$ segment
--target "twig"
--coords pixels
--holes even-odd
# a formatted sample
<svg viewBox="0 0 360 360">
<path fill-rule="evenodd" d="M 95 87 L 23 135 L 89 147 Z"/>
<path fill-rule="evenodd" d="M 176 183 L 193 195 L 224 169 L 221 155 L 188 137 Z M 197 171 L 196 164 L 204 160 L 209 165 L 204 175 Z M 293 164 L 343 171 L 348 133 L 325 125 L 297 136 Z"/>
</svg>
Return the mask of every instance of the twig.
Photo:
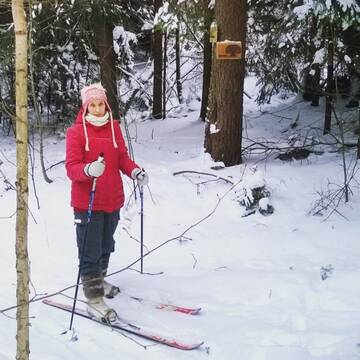
<svg viewBox="0 0 360 360">
<path fill-rule="evenodd" d="M 17 191 L 15 186 L 9 181 L 3 171 L 0 168 L 0 173 L 3 177 L 4 178 L 4 182 L 9 186 L 9 188 L 15 191 Z M 37 222 L 28 205 L 29 204 L 26 204 L 28 211 L 32 218 L 35 223 L 36 225 L 37 223 Z M 12 217 L 14 215 L 13 213 Z"/>
<path fill-rule="evenodd" d="M 332 214 L 336 213 L 348 221 L 350 220 L 338 210 L 340 203 L 346 194 L 345 186 L 346 185 L 342 186 L 328 182 L 328 187 L 327 191 L 318 191 L 317 193 L 321 199 L 315 201 L 313 208 L 309 212 L 309 214 L 317 215 L 321 215 L 325 211 L 329 211 L 325 218 L 321 221 L 323 222 L 329 219 Z M 351 192 L 350 184 L 353 182 L 357 182 L 355 176 L 358 170 L 357 164 L 355 160 L 354 165 L 351 170 L 350 168 L 351 164 L 349 164 L 349 169 L 346 170 L 349 175 L 347 179 L 346 186 L 348 191 Z M 332 189 L 333 186 L 336 189 Z"/>
<path fill-rule="evenodd" d="M 343 145 L 342 148 L 342 152 L 341 150 L 343 164 L 344 180 L 345 199 L 345 203 L 349 201 L 349 192 L 348 188 L 347 177 L 345 151 L 344 147 Z M 342 118 L 340 121 L 334 108 L 333 103 L 331 103 L 331 108 L 333 112 L 337 122 L 339 124 L 341 140 L 342 144 L 344 145 L 344 134 L 343 123 Z"/>
<path fill-rule="evenodd" d="M 232 185 L 234 184 L 233 182 L 227 179 L 214 174 L 202 172 L 194 171 L 188 170 L 190 171 L 184 171 L 174 172 L 173 175 L 175 176 L 181 174 L 188 173 L 192 173 L 202 175 L 211 176 L 216 178 L 220 180 L 222 180 Z"/>
<path fill-rule="evenodd" d="M 290 108 L 294 107 L 300 103 L 303 103 L 304 101 L 305 100 L 301 100 L 299 101 L 294 103 L 290 105 L 280 109 L 272 112 L 265 110 L 266 111 L 261 111 L 261 114 L 257 116 L 252 117 L 248 117 L 251 119 L 255 119 L 259 118 L 264 115 L 274 115 L 275 117 L 275 114 L 289 109 Z M 292 120 L 291 118 L 290 120 Z"/>
<path fill-rule="evenodd" d="M 197 262 L 198 262 L 195 256 L 193 255 L 195 254 L 191 254 L 194 260 L 193 267 L 193 269 L 195 269 Z"/>
<path fill-rule="evenodd" d="M 15 214 L 16 216 L 16 211 L 14 212 L 9 216 L 7 217 L 0 217 L 0 219 L 9 219 L 13 217 Z"/>
<path fill-rule="evenodd" d="M 52 169 L 52 168 L 61 164 L 65 163 L 65 160 L 62 160 L 52 165 L 45 169 L 46 171 Z"/>
<path fill-rule="evenodd" d="M 31 172 L 30 173 L 31 178 L 35 197 L 37 202 L 37 207 L 39 211 L 40 208 L 40 202 L 38 197 L 35 179 L 35 174 L 34 170 L 35 166 L 35 148 L 29 141 L 29 155 Z M 34 133 L 32 130 L 32 137 L 33 143 L 35 143 L 34 138 Z"/>
<path fill-rule="evenodd" d="M 15 167 L 16 167 L 16 164 L 7 158 L 7 157 L 1 149 L 0 152 L 7 162 L 8 162 Z"/>
<path fill-rule="evenodd" d="M 139 240 L 130 234 L 130 233 L 124 225 L 122 228 L 125 232 L 126 232 L 130 239 L 134 240 L 138 243 L 140 243 L 140 240 Z M 143 245 L 147 252 L 148 250 L 149 252 L 149 250 L 146 245 Z"/>
<path fill-rule="evenodd" d="M 130 268 L 127 270 L 131 270 L 138 273 L 143 274 L 154 276 L 157 275 L 161 275 L 165 273 L 161 271 L 156 273 L 152 273 L 144 272 L 144 271 L 142 272 L 134 268 Z"/>
</svg>

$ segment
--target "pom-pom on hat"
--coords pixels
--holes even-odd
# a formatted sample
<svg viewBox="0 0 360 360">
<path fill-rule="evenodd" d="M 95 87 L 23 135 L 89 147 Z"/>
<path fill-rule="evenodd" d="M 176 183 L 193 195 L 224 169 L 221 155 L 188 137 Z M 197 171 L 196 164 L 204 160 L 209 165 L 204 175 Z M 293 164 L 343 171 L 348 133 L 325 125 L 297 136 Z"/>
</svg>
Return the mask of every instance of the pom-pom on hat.
<svg viewBox="0 0 360 360">
<path fill-rule="evenodd" d="M 89 103 L 94 100 L 102 100 L 105 104 L 108 111 L 110 115 L 110 119 L 113 143 L 115 148 L 118 147 L 115 139 L 115 135 L 114 128 L 112 112 L 107 100 L 106 91 L 104 87 L 99 83 L 95 83 L 84 87 L 81 91 L 81 95 L 83 110 L 83 125 L 85 136 L 86 142 L 85 147 L 86 151 L 89 151 L 89 140 L 86 128 L 85 117 Z"/>
</svg>

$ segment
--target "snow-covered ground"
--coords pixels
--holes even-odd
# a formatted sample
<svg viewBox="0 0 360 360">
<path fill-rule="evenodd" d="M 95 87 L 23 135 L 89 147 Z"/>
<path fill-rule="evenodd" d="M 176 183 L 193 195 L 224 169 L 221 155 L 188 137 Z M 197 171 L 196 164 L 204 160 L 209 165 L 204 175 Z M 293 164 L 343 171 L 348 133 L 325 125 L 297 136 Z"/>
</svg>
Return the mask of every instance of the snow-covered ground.
<svg viewBox="0 0 360 360">
<path fill-rule="evenodd" d="M 204 124 L 197 119 L 200 103 L 193 103 L 175 116 L 163 121 L 129 121 L 136 161 L 147 169 L 150 176 L 150 188 L 145 190 L 144 209 L 144 242 L 149 251 L 164 243 L 144 259 L 144 274 L 139 274 L 139 263 L 126 270 L 118 272 L 139 258 L 140 218 L 140 202 L 132 197 L 132 183 L 127 179 L 128 206 L 122 213 L 116 236 L 116 251 L 111 260 L 110 272 L 116 272 L 109 279 L 120 286 L 122 292 L 152 300 L 191 306 L 201 306 L 203 310 L 200 316 L 189 316 L 151 309 L 122 295 L 109 302 L 122 318 L 166 334 L 176 334 L 178 338 L 205 341 L 200 349 L 188 352 L 174 349 L 122 334 L 76 316 L 74 324 L 78 342 L 69 341 L 69 334 L 60 335 L 69 325 L 69 314 L 37 302 L 30 304 L 30 358 L 49 360 L 147 359 L 152 360 L 186 359 L 243 360 L 345 360 L 359 359 L 360 324 L 360 296 L 359 189 L 354 185 L 350 204 L 338 207 L 341 215 L 335 214 L 325 221 L 326 213 L 321 217 L 308 214 L 319 197 L 318 192 L 327 190 L 328 181 L 340 185 L 342 181 L 341 155 L 335 152 L 313 155 L 303 161 L 283 162 L 272 157 L 261 161 L 261 156 L 247 157 L 243 165 L 217 170 L 210 169 L 215 165 L 203 151 Z M 77 272 L 77 254 L 72 214 L 69 204 L 70 186 L 62 164 L 54 167 L 47 174 L 55 181 L 49 185 L 42 179 L 38 158 L 35 164 L 36 190 L 41 205 L 38 210 L 32 184 L 30 191 L 29 254 L 31 265 L 31 297 L 54 293 L 75 283 Z M 251 100 L 245 98 L 245 121 L 246 137 L 257 139 L 290 136 L 295 133 L 308 134 L 305 125 L 313 124 L 313 136 L 322 123 L 323 107 L 315 109 L 295 98 L 275 101 L 262 112 Z M 16 210 L 15 193 L 3 182 L 0 189 L 1 240 L 0 245 L 0 309 L 16 304 L 15 237 L 15 217 L 8 218 Z M 271 193 L 271 202 L 275 210 L 272 215 L 264 216 L 258 212 L 243 218 L 244 209 L 238 202 L 242 189 L 255 181 L 262 181 Z M 14 359 L 16 350 L 16 330 L 15 309 L 0 317 L 0 360 Z M 0 168 L 10 181 L 15 182 L 15 148 L 13 139 L 0 136 L 0 159 L 4 162 Z M 64 159 L 65 140 L 54 137 L 46 140 L 46 164 L 50 166 Z M 173 176 L 178 171 L 195 171 L 218 175 L 234 184 L 204 175 L 186 173 Z M 71 304 L 70 298 L 59 295 L 53 298 Z M 290 127 L 300 113 L 297 128 Z M 253 84 L 249 81 L 247 93 L 251 94 Z M 349 163 L 354 155 L 350 153 L 346 156 Z M 72 289 L 63 294 L 72 297 Z"/>
</svg>

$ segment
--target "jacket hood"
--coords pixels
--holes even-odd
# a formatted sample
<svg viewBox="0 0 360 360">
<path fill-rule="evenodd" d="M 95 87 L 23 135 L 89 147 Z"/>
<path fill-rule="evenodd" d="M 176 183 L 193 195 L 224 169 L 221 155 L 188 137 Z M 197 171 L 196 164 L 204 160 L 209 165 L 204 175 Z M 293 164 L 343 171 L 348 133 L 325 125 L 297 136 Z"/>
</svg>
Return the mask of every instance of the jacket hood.
<svg viewBox="0 0 360 360">
<path fill-rule="evenodd" d="M 82 105 L 81 106 L 78 112 L 74 122 L 76 124 L 82 124 L 83 115 L 84 113 L 84 109 Z"/>
</svg>

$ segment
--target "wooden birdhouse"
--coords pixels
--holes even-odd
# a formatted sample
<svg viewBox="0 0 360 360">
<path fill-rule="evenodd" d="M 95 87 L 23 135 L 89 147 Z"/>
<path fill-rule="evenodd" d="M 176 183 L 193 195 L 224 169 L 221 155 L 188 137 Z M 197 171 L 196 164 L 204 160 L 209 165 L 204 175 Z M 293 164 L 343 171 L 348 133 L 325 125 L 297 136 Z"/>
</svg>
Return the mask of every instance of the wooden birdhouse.
<svg viewBox="0 0 360 360">
<path fill-rule="evenodd" d="M 220 42 L 216 42 L 216 58 L 219 60 L 237 60 L 241 59 L 242 55 L 242 45 L 241 41 L 224 41 Z"/>
</svg>

